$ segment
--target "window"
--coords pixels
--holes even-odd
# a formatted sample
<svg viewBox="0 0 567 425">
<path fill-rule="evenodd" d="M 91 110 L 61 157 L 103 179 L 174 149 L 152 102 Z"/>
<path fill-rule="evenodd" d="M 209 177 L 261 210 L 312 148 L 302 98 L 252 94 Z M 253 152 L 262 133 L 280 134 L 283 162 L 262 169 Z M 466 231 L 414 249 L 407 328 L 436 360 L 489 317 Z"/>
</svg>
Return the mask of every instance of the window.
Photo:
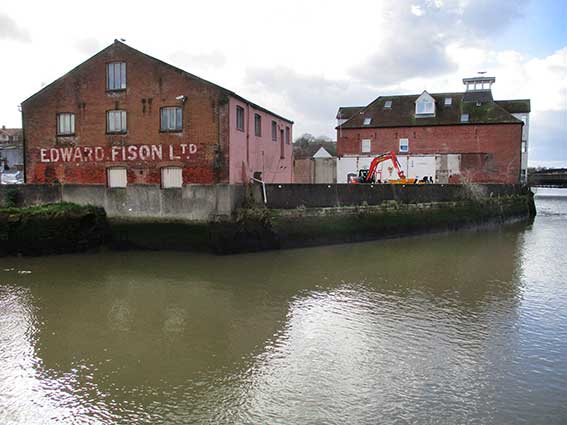
<svg viewBox="0 0 567 425">
<path fill-rule="evenodd" d="M 416 103 L 416 114 L 433 114 L 434 112 L 434 103 L 432 100 L 428 99 L 422 99 Z"/>
<path fill-rule="evenodd" d="M 261 117 L 259 114 L 255 114 L 255 136 L 260 137 L 262 136 L 262 126 Z"/>
<path fill-rule="evenodd" d="M 387 109 L 391 109 L 392 105 L 392 101 L 391 100 L 387 100 L 386 102 L 385 100 L 384 108 Z"/>
<path fill-rule="evenodd" d="M 406 138 L 400 138 L 399 141 L 399 152 L 409 152 L 409 140 Z"/>
<path fill-rule="evenodd" d="M 285 129 L 285 136 L 286 144 L 290 144 L 290 128 L 286 126 Z"/>
<path fill-rule="evenodd" d="M 526 141 L 522 141 L 521 144 L 521 153 L 526 153 L 527 151 L 527 145 Z"/>
<path fill-rule="evenodd" d="M 465 113 L 463 114 L 461 114 L 461 120 L 460 118 L 461 123 L 464 123 L 469 122 L 469 114 Z"/>
<path fill-rule="evenodd" d="M 372 120 L 372 118 L 364 118 L 363 125 L 370 125 Z"/>
<path fill-rule="evenodd" d="M 127 185 L 127 173 L 126 168 L 119 167 L 107 168 L 107 175 L 108 187 L 113 188 L 125 188 Z"/>
<path fill-rule="evenodd" d="M 364 153 L 370 153 L 371 151 L 371 139 L 362 139 L 361 144 L 361 152 Z"/>
<path fill-rule="evenodd" d="M 126 62 L 116 62 L 112 63 L 107 63 L 107 90 L 121 90 L 126 89 Z"/>
<path fill-rule="evenodd" d="M 114 110 L 110 111 L 107 111 L 107 133 L 127 133 L 127 122 L 126 111 L 120 110 Z"/>
<path fill-rule="evenodd" d="M 161 182 L 162 188 L 181 188 L 183 184 L 182 173 L 182 168 L 178 167 L 165 167 L 161 169 Z"/>
<path fill-rule="evenodd" d="M 239 130 L 244 131 L 244 109 L 240 106 L 236 106 L 236 128 Z"/>
<path fill-rule="evenodd" d="M 160 130 L 166 132 L 181 131 L 183 127 L 182 114 L 182 107 L 165 107 L 161 109 L 161 117 Z"/>
<path fill-rule="evenodd" d="M 272 139 L 273 141 L 277 141 L 277 123 L 274 121 L 272 121 Z"/>
<path fill-rule="evenodd" d="M 61 136 L 66 135 L 75 135 L 75 113 L 58 113 L 57 116 L 57 135 Z"/>
<path fill-rule="evenodd" d="M 444 105 L 447 106 L 451 106 L 452 104 L 452 98 L 450 97 L 446 97 L 444 100 Z"/>
</svg>

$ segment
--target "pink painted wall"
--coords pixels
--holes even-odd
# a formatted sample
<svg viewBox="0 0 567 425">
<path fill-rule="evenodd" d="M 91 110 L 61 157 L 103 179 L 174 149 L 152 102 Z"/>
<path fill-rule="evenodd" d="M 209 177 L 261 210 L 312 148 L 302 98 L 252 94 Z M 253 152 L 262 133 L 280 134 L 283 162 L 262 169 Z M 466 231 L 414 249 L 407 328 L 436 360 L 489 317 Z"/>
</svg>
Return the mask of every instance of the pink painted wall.
<svg viewBox="0 0 567 425">
<path fill-rule="evenodd" d="M 231 96 L 229 102 L 229 182 L 233 184 L 244 183 L 252 177 L 255 171 L 262 171 L 262 178 L 267 183 L 292 183 L 292 151 L 293 131 L 291 123 L 261 110 L 256 109 L 251 105 Z M 236 129 L 236 110 L 238 105 L 244 109 L 244 131 Z M 262 123 L 262 130 L 260 138 L 255 135 L 254 114 L 260 114 Z M 272 141 L 272 121 L 277 122 L 277 141 Z M 288 126 L 290 130 L 289 145 L 285 139 L 285 130 Z M 283 159 L 281 147 L 281 130 L 283 130 Z"/>
</svg>

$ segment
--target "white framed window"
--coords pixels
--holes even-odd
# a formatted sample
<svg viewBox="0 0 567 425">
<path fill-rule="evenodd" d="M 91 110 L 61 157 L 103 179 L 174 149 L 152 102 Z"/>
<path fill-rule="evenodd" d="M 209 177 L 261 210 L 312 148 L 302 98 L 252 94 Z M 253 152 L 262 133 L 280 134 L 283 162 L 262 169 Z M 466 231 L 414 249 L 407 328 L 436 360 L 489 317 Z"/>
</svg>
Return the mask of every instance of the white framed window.
<svg viewBox="0 0 567 425">
<path fill-rule="evenodd" d="M 399 141 L 399 152 L 409 152 L 409 139 L 405 138 L 400 138 Z"/>
<path fill-rule="evenodd" d="M 127 172 L 126 168 L 122 167 L 113 167 L 107 169 L 107 182 L 109 188 L 123 188 L 127 187 Z"/>
<path fill-rule="evenodd" d="M 75 134 L 75 113 L 58 113 L 57 116 L 57 136 L 67 136 Z"/>
<path fill-rule="evenodd" d="M 106 67 L 107 85 L 107 90 L 121 90 L 126 89 L 126 62 L 114 62 L 112 63 L 108 63 Z"/>
<path fill-rule="evenodd" d="M 162 107 L 160 115 L 160 130 L 165 132 L 176 131 L 181 131 L 183 127 L 183 116 L 181 107 Z"/>
<path fill-rule="evenodd" d="M 433 114 L 434 112 L 434 103 L 432 100 L 428 99 L 422 99 L 416 103 L 416 114 Z"/>
<path fill-rule="evenodd" d="M 392 101 L 391 100 L 387 100 L 386 102 L 385 100 L 384 108 L 387 109 L 391 109 L 392 105 Z"/>
<path fill-rule="evenodd" d="M 110 111 L 107 111 L 107 133 L 127 133 L 127 116 L 126 111 L 122 110 L 114 110 Z"/>
<path fill-rule="evenodd" d="M 161 169 L 161 184 L 162 188 L 181 188 L 183 184 L 182 172 L 182 168 L 178 167 L 165 167 Z"/>
<path fill-rule="evenodd" d="M 363 125 L 370 125 L 372 121 L 372 118 L 366 117 L 365 119 L 364 117 Z"/>
<path fill-rule="evenodd" d="M 277 123 L 274 121 L 272 121 L 272 139 L 273 141 L 277 141 Z"/>
<path fill-rule="evenodd" d="M 461 118 L 460 120 L 462 123 L 469 122 L 469 114 L 467 113 L 463 113 L 465 114 L 461 114 Z"/>
<path fill-rule="evenodd" d="M 237 105 L 236 108 L 236 128 L 239 130 L 244 131 L 244 108 L 241 108 L 243 107 Z"/>
<path fill-rule="evenodd" d="M 444 105 L 447 106 L 451 106 L 452 104 L 452 98 L 450 97 L 446 97 L 444 100 Z"/>
<path fill-rule="evenodd" d="M 371 139 L 362 139 L 361 142 L 361 152 L 364 153 L 370 153 L 371 151 Z"/>
</svg>

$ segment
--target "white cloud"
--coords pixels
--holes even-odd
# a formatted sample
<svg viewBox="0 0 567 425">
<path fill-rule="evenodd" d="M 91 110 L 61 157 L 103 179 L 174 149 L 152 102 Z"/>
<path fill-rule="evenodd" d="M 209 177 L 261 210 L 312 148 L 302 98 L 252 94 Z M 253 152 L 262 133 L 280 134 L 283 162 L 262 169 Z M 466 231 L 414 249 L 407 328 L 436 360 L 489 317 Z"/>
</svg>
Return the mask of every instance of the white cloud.
<svg viewBox="0 0 567 425">
<path fill-rule="evenodd" d="M 528 57 L 512 45 L 507 49 L 494 49 L 500 36 L 525 13 L 527 0 L 493 2 L 488 0 L 361 0 L 353 7 L 340 0 L 290 0 L 284 5 L 258 0 L 250 0 L 244 3 L 226 1 L 190 3 L 173 0 L 169 5 L 175 12 L 175 25 L 169 20 L 156 20 L 156 6 L 149 0 L 140 0 L 133 12 L 129 4 L 102 0 L 98 8 L 90 8 L 87 20 L 72 0 L 61 0 L 55 12 L 50 2 L 35 2 L 33 14 L 18 2 L 3 3 L 0 15 L 0 43 L 4 57 L 15 58 L 19 66 L 4 68 L 0 85 L 0 118 L 5 125 L 16 126 L 21 122 L 16 105 L 40 88 L 42 82 L 51 82 L 117 38 L 124 36 L 133 47 L 230 89 L 295 121 L 295 134 L 306 132 L 334 137 L 335 114 L 338 106 L 365 104 L 382 94 L 462 90 L 462 78 L 483 70 L 497 77 L 494 92 L 496 99 L 526 97 L 532 98 L 534 144 L 540 140 L 560 137 L 561 131 L 551 125 L 553 116 L 545 113 L 567 111 L 565 75 L 566 48 L 541 57 Z M 110 6 L 117 16 L 128 15 L 130 19 L 109 19 L 107 13 Z M 55 17 L 65 25 L 52 25 Z M 33 43 L 13 42 L 33 39 Z M 200 18 L 188 21 L 187 16 Z"/>
<path fill-rule="evenodd" d="M 82 53 L 89 56 L 94 54 L 102 48 L 98 40 L 94 37 L 87 37 L 79 39 L 75 44 L 75 47 Z"/>
<path fill-rule="evenodd" d="M 31 41 L 28 31 L 19 26 L 16 21 L 6 14 L 0 13 L 0 40 L 5 39 L 13 40 L 18 41 L 27 42 Z"/>
<path fill-rule="evenodd" d="M 417 16 L 422 16 L 424 13 L 423 9 L 418 5 L 411 5 L 411 13 Z"/>
</svg>

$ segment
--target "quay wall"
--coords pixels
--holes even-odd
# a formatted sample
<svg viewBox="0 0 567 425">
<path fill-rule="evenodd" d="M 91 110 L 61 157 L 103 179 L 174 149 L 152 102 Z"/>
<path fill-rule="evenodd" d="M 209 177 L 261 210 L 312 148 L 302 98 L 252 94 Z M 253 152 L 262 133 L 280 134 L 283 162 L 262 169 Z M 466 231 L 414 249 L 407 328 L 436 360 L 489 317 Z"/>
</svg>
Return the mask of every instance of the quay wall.
<svg viewBox="0 0 567 425">
<path fill-rule="evenodd" d="M 536 215 L 532 192 L 526 186 L 510 185 L 380 185 L 274 184 L 265 186 L 266 197 L 261 185 L 188 185 L 180 189 L 162 189 L 156 186 L 137 185 L 121 189 L 110 189 L 103 186 L 55 185 L 0 186 L 0 207 L 21 207 L 62 202 L 99 207 L 105 211 L 109 229 L 105 242 L 109 246 L 122 249 L 164 249 L 206 251 L 223 254 L 362 241 L 433 232 L 441 232 L 521 221 L 529 221 Z"/>
</svg>

